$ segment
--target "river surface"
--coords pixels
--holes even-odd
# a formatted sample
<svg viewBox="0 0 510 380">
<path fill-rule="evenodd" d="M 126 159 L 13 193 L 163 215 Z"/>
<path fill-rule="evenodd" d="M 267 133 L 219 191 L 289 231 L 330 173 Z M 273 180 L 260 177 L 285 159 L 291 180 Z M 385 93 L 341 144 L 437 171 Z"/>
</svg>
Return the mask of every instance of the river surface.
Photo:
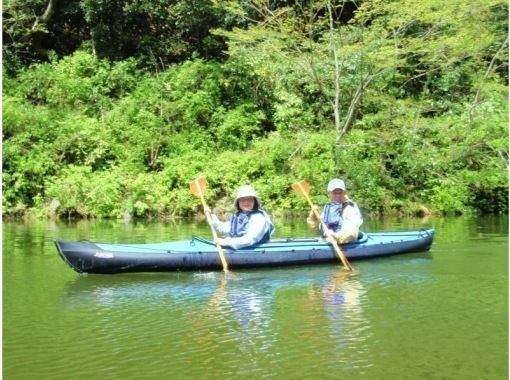
<svg viewBox="0 0 510 380">
<path fill-rule="evenodd" d="M 222 272 L 97 275 L 78 275 L 60 259 L 53 243 L 54 239 L 130 243 L 187 239 L 192 235 L 211 236 L 206 224 L 192 221 L 163 224 L 129 223 L 106 221 L 3 223 L 3 379 L 350 379 L 484 379 L 491 380 L 508 379 L 508 217 L 499 217 L 367 220 L 364 231 L 397 231 L 432 227 L 436 229 L 436 237 L 430 252 L 414 253 L 386 258 L 352 262 L 355 272 L 345 272 L 340 264 L 236 271 L 236 278 L 225 277 Z M 311 235 L 302 219 L 279 219 L 276 237 L 302 237 Z"/>
</svg>

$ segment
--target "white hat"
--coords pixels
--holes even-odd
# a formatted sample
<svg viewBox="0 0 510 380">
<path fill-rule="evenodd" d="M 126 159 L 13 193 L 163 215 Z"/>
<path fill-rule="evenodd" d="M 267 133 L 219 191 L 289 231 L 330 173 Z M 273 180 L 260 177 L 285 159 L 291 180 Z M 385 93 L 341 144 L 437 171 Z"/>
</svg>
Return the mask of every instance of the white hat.
<svg viewBox="0 0 510 380">
<path fill-rule="evenodd" d="M 254 208 L 257 209 L 260 207 L 260 202 L 258 198 L 255 190 L 252 186 L 248 185 L 242 185 L 238 190 L 235 201 L 235 206 L 238 210 L 239 208 L 239 199 L 242 198 L 247 197 L 251 197 L 255 198 L 255 204 Z"/>
<path fill-rule="evenodd" d="M 336 179 L 332 179 L 328 184 L 327 191 L 330 192 L 334 191 L 335 189 L 339 189 L 345 191 L 346 189 L 346 187 L 344 182 L 342 179 L 334 178 Z"/>
</svg>

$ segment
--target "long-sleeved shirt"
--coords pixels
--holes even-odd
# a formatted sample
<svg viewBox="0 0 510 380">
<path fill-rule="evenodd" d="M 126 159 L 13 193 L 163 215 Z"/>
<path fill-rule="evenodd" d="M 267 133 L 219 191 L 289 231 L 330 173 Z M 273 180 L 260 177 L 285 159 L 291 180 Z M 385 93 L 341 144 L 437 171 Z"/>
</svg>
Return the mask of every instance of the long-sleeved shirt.
<svg viewBox="0 0 510 380">
<path fill-rule="evenodd" d="M 225 244 L 235 249 L 237 249 L 253 245 L 261 241 L 267 232 L 272 227 L 266 216 L 262 213 L 255 213 L 250 216 L 246 234 L 240 237 L 226 237 L 224 240 Z M 214 229 L 219 233 L 223 235 L 229 235 L 231 231 L 231 224 L 230 220 L 225 222 L 220 221 L 215 214 L 211 215 Z"/>
<path fill-rule="evenodd" d="M 337 234 L 339 241 L 344 242 L 351 241 L 357 239 L 360 231 L 360 228 L 363 222 L 362 216 L 358 206 L 354 203 L 347 199 L 347 200 L 344 204 L 341 217 L 343 218 L 342 224 Z M 316 229 L 320 227 L 320 221 L 311 213 L 307 220 L 308 225 L 312 228 Z M 321 218 L 324 216 L 321 214 Z"/>
</svg>

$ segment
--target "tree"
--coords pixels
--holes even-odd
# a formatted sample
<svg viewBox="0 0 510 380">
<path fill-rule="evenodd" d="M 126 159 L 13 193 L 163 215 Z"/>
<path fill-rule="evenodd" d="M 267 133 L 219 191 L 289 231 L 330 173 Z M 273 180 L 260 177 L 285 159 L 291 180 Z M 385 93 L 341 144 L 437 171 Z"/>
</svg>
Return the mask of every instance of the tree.
<svg viewBox="0 0 510 380">
<path fill-rule="evenodd" d="M 225 47 L 222 38 L 210 34 L 210 28 L 235 26 L 235 20 L 229 17 L 221 5 L 211 0 L 195 0 L 191 1 L 177 0 L 131 0 L 127 1 L 111 0 L 31 0 L 27 1 L 11 0 L 4 3 L 3 13 L 4 25 L 4 59 L 10 72 L 34 62 L 47 61 L 52 54 L 60 57 L 71 54 L 80 48 L 84 48 L 102 58 L 117 60 L 136 57 L 160 71 L 168 64 L 189 59 L 193 54 L 207 58 L 220 58 Z"/>
<path fill-rule="evenodd" d="M 397 64 L 397 60 L 386 53 L 386 65 L 379 65 L 374 51 L 378 45 L 364 42 L 365 25 L 350 23 L 358 5 L 359 1 L 302 1 L 286 2 L 284 6 L 277 2 L 255 0 L 248 3 L 248 10 L 241 14 L 246 17 L 255 11 L 257 18 L 250 17 L 250 26 L 244 30 L 237 29 L 231 32 L 219 31 L 228 38 L 230 57 L 240 56 L 255 64 L 256 69 L 270 77 L 276 78 L 276 83 L 284 88 L 284 93 L 297 91 L 287 88 L 289 72 L 298 77 L 303 77 L 299 96 L 319 97 L 329 103 L 330 115 L 317 116 L 314 122 L 322 124 L 319 119 L 325 118 L 333 121 L 334 138 L 332 145 L 334 158 L 341 139 L 351 126 L 359 111 L 359 105 L 365 90 L 377 77 L 388 71 Z M 318 109 L 317 112 L 323 113 L 324 109 Z"/>
<path fill-rule="evenodd" d="M 248 20 L 249 28 L 217 32 L 228 37 L 229 53 L 231 57 L 240 57 L 252 63 L 255 69 L 289 92 L 289 75 L 303 76 L 300 96 L 307 92 L 309 96 L 315 93 L 329 103 L 335 133 L 334 150 L 338 149 L 342 138 L 355 122 L 361 120 L 364 112 L 361 103 L 364 94 L 369 86 L 373 88 L 372 94 L 388 92 L 397 98 L 403 95 L 414 96 L 437 103 L 452 95 L 458 100 L 463 98 L 478 72 L 486 70 L 487 54 L 497 46 L 501 50 L 492 56 L 502 57 L 506 47 L 502 37 L 504 21 L 494 31 L 482 29 L 506 9 L 505 1 L 499 0 L 466 2 L 459 0 L 450 1 L 447 5 L 436 0 L 430 0 L 417 4 L 413 1 L 338 1 L 326 0 L 279 2 L 252 0 L 243 8 L 236 8 L 240 15 Z M 359 6 L 353 13 L 354 17 L 347 22 L 341 17 L 347 4 Z M 448 107 L 447 103 L 439 112 L 445 112 Z"/>
</svg>

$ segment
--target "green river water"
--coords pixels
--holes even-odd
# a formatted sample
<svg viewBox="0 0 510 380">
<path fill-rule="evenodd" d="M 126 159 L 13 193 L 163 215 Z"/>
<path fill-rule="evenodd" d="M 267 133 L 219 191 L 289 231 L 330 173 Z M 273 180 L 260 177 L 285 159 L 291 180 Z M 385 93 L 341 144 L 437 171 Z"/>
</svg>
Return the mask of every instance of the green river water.
<svg viewBox="0 0 510 380">
<path fill-rule="evenodd" d="M 508 379 L 508 217 L 497 217 L 369 220 L 365 224 L 365 231 L 396 231 L 432 227 L 436 229 L 436 237 L 430 252 L 406 254 L 387 258 L 353 262 L 354 272 L 348 273 L 338 265 L 326 265 L 237 271 L 235 279 L 227 278 L 221 272 L 100 275 L 80 275 L 71 270 L 59 257 L 53 243 L 54 239 L 111 242 L 156 242 L 189 238 L 193 234 L 210 237 L 207 224 L 189 221 L 165 224 L 123 223 L 106 221 L 3 223 L 3 379 L 9 379 L 391 379 Z M 278 220 L 277 237 L 300 237 L 311 235 L 302 219 Z"/>
</svg>

